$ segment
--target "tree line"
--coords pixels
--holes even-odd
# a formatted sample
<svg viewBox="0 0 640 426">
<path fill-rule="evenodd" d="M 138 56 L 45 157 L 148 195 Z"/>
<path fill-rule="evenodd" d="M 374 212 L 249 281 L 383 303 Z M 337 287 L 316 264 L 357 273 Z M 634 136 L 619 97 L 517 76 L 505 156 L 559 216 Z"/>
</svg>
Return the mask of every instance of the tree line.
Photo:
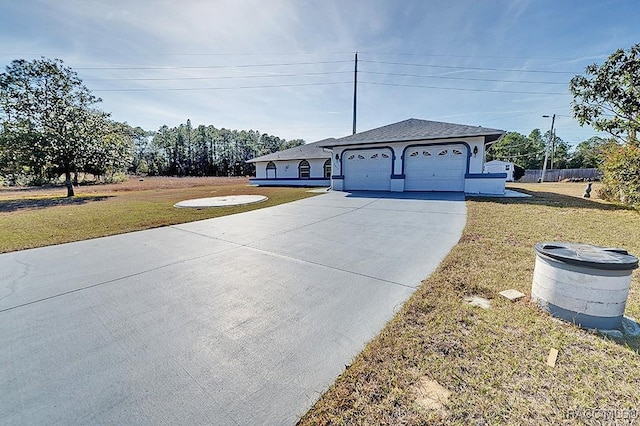
<svg viewBox="0 0 640 426">
<path fill-rule="evenodd" d="M 528 136 L 515 132 L 509 132 L 500 140 L 491 146 L 487 152 L 487 161 L 494 160 L 500 160 L 512 162 L 524 169 L 542 169 L 545 157 L 545 150 L 549 148 L 547 164 L 548 168 L 553 169 L 582 168 L 598 168 L 603 165 L 607 148 L 613 145 L 619 145 L 614 139 L 606 139 L 596 136 L 592 137 L 585 141 L 581 142 L 573 149 L 557 135 L 551 135 L 549 130 L 543 135 L 539 129 L 534 129 Z"/>
<path fill-rule="evenodd" d="M 140 128 L 134 140 L 134 150 L 129 172 L 154 175 L 189 176 L 239 176 L 250 175 L 255 172 L 254 165 L 245 162 L 252 158 L 303 144 L 304 140 L 299 139 L 287 140 L 271 135 L 252 130 L 230 130 L 223 128 L 219 129 L 211 125 L 200 125 L 194 128 L 188 119 L 184 124 L 171 128 L 165 125 L 155 132 L 145 132 Z"/>
<path fill-rule="evenodd" d="M 74 71 L 58 59 L 41 58 L 33 61 L 14 60 L 0 76 L 0 183 L 42 185 L 64 178 L 68 196 L 74 196 L 73 186 L 78 183 L 78 173 L 88 173 L 100 178 L 126 172 L 181 176 L 222 176 L 251 174 L 254 170 L 244 162 L 250 158 L 302 144 L 303 140 L 288 140 L 255 131 L 217 129 L 210 125 L 193 128 L 190 121 L 177 127 L 162 126 L 158 131 L 150 132 L 111 119 L 110 114 L 99 109 L 100 98 L 94 96 Z"/>
<path fill-rule="evenodd" d="M 97 107 L 101 100 L 92 94 L 75 72 L 58 59 L 42 58 L 34 61 L 14 60 L 0 76 L 0 179 L 41 184 L 64 177 L 68 195 L 73 196 L 73 183 L 80 171 L 100 176 L 127 171 L 137 173 L 184 176 L 222 176 L 251 174 L 253 169 L 244 162 L 249 158 L 301 144 L 301 140 L 289 141 L 254 131 L 218 129 L 212 126 L 193 127 L 189 121 L 174 128 L 163 126 L 156 132 L 148 132 L 111 119 L 110 115 Z M 600 167 L 604 173 L 602 197 L 633 205 L 640 205 L 640 142 L 637 137 L 640 126 L 640 43 L 627 50 L 620 49 L 610 55 L 603 64 L 587 66 L 584 74 L 573 77 L 568 88 L 573 97 L 573 114 L 580 124 L 611 134 L 611 139 L 592 138 L 579 144 L 573 151 L 561 138 L 535 129 L 527 136 L 514 132 L 509 133 L 489 150 L 486 158 L 510 160 L 524 168 L 541 169 L 545 151 L 549 145 L 553 168 Z"/>
</svg>

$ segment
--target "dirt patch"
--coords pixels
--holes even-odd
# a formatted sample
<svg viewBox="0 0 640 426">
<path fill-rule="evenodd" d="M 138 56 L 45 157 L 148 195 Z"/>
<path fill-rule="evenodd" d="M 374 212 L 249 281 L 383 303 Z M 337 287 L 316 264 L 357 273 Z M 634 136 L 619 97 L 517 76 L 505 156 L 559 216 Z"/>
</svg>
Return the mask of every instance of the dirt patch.
<svg viewBox="0 0 640 426">
<path fill-rule="evenodd" d="M 441 415 L 447 415 L 446 403 L 448 402 L 451 392 L 435 381 L 425 377 L 421 377 L 418 381 L 412 388 L 412 392 L 415 397 L 416 403 L 427 410 L 434 410 L 440 412 Z"/>
</svg>

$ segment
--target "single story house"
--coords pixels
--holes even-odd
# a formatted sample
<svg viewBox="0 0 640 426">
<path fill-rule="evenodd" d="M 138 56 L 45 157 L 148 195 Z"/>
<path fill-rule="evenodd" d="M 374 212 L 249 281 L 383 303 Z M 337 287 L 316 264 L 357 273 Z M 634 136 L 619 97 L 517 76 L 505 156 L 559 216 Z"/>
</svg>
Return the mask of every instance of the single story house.
<svg viewBox="0 0 640 426">
<path fill-rule="evenodd" d="M 486 148 L 496 142 L 505 134 L 504 130 L 416 119 L 407 120 L 333 140 L 317 143 L 321 147 L 332 149 L 331 180 L 332 189 L 340 191 L 368 190 L 401 192 L 408 191 L 454 191 L 472 194 L 505 194 L 506 173 L 483 173 L 484 160 Z"/>
<path fill-rule="evenodd" d="M 251 184 L 266 186 L 310 186 L 327 187 L 331 185 L 331 151 L 321 146 L 326 143 L 330 143 L 335 140 L 331 138 L 295 147 L 251 159 L 246 162 L 255 163 L 256 171 L 256 177 L 249 180 Z"/>
<path fill-rule="evenodd" d="M 506 173 L 507 176 L 506 179 L 507 182 L 514 182 L 514 175 L 513 177 L 514 170 L 514 163 L 498 160 L 491 160 L 493 161 L 486 162 L 484 166 L 484 173 Z"/>
</svg>

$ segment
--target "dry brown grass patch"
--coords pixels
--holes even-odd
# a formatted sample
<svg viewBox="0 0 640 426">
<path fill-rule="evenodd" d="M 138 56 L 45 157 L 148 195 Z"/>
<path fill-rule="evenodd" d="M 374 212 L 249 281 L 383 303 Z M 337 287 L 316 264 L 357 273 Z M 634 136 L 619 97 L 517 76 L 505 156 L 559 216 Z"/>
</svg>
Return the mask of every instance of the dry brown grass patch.
<svg viewBox="0 0 640 426">
<path fill-rule="evenodd" d="M 80 186 L 75 198 L 66 198 L 62 188 L 38 188 L 20 189 L 12 188 L 0 190 L 0 253 L 75 241 L 216 217 L 267 207 L 315 195 L 307 192 L 306 188 L 270 188 L 249 186 L 247 178 L 145 178 L 144 180 L 134 179 L 118 184 Z M 176 209 L 173 204 L 186 199 L 233 195 L 237 194 L 264 195 L 270 199 L 262 203 L 239 206 L 197 209 Z"/>
<path fill-rule="evenodd" d="M 437 269 L 418 289 L 397 315 L 365 349 L 301 421 L 301 424 L 546 424 L 577 423 L 571 415 L 591 408 L 610 409 L 638 409 L 640 405 L 640 348 L 635 341 L 617 341 L 554 319 L 534 306 L 527 297 L 514 303 L 497 295 L 500 291 L 511 288 L 530 294 L 535 256 L 532 249 L 536 242 L 551 240 L 574 241 L 609 246 L 620 246 L 640 255 L 640 216 L 637 211 L 581 198 L 581 184 L 544 184 L 542 188 L 533 185 L 524 188 L 536 196 L 528 199 L 472 199 L 468 201 L 468 222 L 461 240 Z M 445 415 L 437 410 L 429 410 L 416 401 L 416 391 L 426 376 L 450 392 Z M 639 274 L 635 271 L 626 311 L 629 316 L 640 317 Z M 463 303 L 464 296 L 479 295 L 492 301 L 493 309 L 485 310 Z M 551 347 L 559 350 L 555 368 L 546 364 Z"/>
</svg>

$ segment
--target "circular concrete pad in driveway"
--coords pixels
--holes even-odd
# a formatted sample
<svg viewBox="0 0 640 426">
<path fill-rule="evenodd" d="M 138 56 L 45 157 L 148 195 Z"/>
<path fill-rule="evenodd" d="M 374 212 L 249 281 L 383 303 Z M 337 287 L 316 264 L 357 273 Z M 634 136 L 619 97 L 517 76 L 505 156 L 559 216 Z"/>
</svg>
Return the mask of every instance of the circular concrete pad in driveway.
<svg viewBox="0 0 640 426">
<path fill-rule="evenodd" d="M 256 203 L 264 201 L 268 199 L 268 197 L 260 195 L 232 195 L 228 196 L 224 196 L 205 198 L 194 199 L 182 201 L 175 204 L 174 207 L 181 208 L 195 208 L 218 207 L 232 206 Z"/>
</svg>

